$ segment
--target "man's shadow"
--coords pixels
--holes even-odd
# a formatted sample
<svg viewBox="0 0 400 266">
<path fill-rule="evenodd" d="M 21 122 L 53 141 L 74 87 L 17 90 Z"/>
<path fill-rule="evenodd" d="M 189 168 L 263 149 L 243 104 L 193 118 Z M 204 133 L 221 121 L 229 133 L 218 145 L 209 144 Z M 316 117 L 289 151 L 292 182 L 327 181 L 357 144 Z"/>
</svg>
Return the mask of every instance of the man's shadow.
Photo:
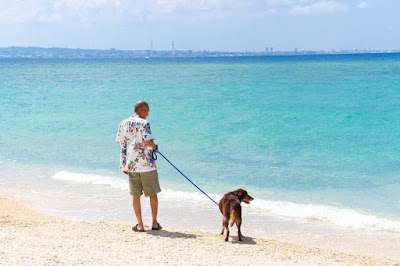
<svg viewBox="0 0 400 266">
<path fill-rule="evenodd" d="M 157 231 L 159 230 L 146 231 L 147 234 L 162 237 L 169 238 L 173 238 L 177 239 L 182 238 L 190 239 L 191 238 L 195 238 L 199 237 L 199 235 L 183 233 L 181 232 L 172 232 L 162 229 L 161 230 Z"/>
</svg>

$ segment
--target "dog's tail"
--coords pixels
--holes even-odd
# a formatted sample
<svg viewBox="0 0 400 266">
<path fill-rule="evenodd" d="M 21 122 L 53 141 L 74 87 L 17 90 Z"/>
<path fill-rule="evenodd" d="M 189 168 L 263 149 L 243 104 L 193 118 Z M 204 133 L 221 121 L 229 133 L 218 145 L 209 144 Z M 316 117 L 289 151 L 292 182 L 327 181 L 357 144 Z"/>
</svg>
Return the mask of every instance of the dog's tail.
<svg viewBox="0 0 400 266">
<path fill-rule="evenodd" d="M 230 227 L 232 227 L 236 220 L 236 214 L 234 208 L 232 211 L 231 209 L 230 216 Z"/>
</svg>

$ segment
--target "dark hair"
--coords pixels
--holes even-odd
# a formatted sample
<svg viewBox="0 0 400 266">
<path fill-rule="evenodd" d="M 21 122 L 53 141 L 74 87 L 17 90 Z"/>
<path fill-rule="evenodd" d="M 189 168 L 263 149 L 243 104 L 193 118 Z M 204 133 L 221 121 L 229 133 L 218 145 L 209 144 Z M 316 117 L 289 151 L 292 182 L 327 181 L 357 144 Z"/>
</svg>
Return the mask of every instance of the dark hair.
<svg viewBox="0 0 400 266">
<path fill-rule="evenodd" d="M 135 105 L 135 112 L 136 112 L 141 108 L 145 107 L 149 107 L 148 103 L 143 100 L 138 101 Z"/>
</svg>

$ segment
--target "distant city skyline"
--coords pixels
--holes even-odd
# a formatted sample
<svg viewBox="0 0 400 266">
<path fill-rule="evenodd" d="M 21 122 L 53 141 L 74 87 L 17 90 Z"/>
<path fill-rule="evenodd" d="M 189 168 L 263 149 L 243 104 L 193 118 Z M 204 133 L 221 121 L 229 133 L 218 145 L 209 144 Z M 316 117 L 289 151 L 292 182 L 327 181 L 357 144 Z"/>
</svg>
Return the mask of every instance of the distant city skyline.
<svg viewBox="0 0 400 266">
<path fill-rule="evenodd" d="M 25 47 L 16 47 L 0 48 L 0 58 L 45 58 L 84 59 L 82 58 L 91 59 L 119 59 L 140 58 L 144 58 L 148 59 L 153 58 L 182 58 L 205 57 L 259 57 L 292 56 L 304 56 L 327 55 L 344 55 L 367 54 L 395 54 L 400 55 L 400 50 L 344 50 L 314 51 L 310 50 L 302 51 L 295 49 L 292 51 L 275 51 L 271 48 L 266 48 L 264 52 L 256 51 L 223 51 L 195 50 L 174 50 L 174 45 L 173 42 L 170 50 L 129 50 L 105 49 L 101 50 L 91 49 L 79 49 L 57 48 Z"/>
<path fill-rule="evenodd" d="M 274 51 L 335 50 L 400 50 L 400 18 L 397 13 L 400 8 L 400 1 L 394 0 L 346 0 L 327 1 L 313 0 L 148 0 L 131 1 L 127 0 L 88 0 L 84 1 L 74 0 L 31 0 L 21 1 L 5 0 L 0 2 L 0 47 L 20 46 L 55 47 L 88 49 L 153 50 L 176 50 L 243 51 L 266 51 L 266 47 Z"/>
</svg>

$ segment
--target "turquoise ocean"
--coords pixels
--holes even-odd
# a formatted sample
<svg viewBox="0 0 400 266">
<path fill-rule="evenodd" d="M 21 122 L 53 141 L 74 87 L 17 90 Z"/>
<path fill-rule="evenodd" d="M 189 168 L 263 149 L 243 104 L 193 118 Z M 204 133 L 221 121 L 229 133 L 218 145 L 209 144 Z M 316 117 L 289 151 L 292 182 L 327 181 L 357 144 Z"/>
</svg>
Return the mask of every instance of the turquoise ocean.
<svg viewBox="0 0 400 266">
<path fill-rule="evenodd" d="M 295 229 L 304 226 L 391 233 L 398 236 L 400 229 L 400 54 L 358 54 L 354 55 L 332 55 L 264 57 L 107 59 L 0 59 L 0 181 L 3 193 L 27 199 L 38 208 L 74 219 L 134 222 L 126 176 L 119 171 L 119 145 L 114 142 L 118 123 L 133 114 L 135 101 L 144 99 L 150 104 L 149 122 L 160 151 L 188 177 L 217 201 L 226 192 L 240 188 L 246 189 L 255 199 L 251 206 L 244 206 L 248 225 L 266 232 L 275 228 L 273 224 L 296 224 Z M 157 163 L 162 190 L 160 197 L 160 221 L 167 225 L 205 229 L 211 224 L 220 230 L 221 217 L 214 203 L 204 196 L 159 155 Z M 142 205 L 149 205 L 145 198 Z"/>
</svg>

